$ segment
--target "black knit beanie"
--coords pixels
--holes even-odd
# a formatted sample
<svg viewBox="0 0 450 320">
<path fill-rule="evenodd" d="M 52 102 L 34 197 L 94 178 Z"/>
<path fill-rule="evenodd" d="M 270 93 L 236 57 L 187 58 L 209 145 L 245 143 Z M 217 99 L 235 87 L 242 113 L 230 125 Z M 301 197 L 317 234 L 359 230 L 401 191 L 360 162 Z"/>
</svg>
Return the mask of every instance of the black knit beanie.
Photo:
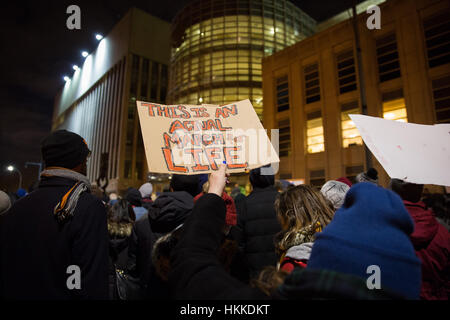
<svg viewBox="0 0 450 320">
<path fill-rule="evenodd" d="M 61 167 L 71 169 L 83 163 L 90 153 L 90 151 L 85 140 L 77 134 L 66 130 L 58 130 L 53 132 L 43 139 L 41 143 L 41 153 L 46 167 Z"/>
</svg>

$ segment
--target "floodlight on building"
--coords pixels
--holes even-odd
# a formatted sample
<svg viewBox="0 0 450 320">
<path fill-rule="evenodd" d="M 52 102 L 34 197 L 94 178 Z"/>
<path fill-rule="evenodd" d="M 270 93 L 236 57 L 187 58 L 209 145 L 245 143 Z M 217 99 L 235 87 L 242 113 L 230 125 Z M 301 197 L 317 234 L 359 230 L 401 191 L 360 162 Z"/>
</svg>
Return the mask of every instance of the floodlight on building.
<svg viewBox="0 0 450 320">
<path fill-rule="evenodd" d="M 87 51 L 84 51 L 80 54 L 84 57 L 87 57 L 89 55 Z"/>
<path fill-rule="evenodd" d="M 103 38 L 104 37 L 100 34 L 96 34 L 95 37 L 98 41 L 102 40 Z"/>
<path fill-rule="evenodd" d="M 76 71 L 80 69 L 79 68 L 77 65 L 73 65 L 73 69 Z"/>
<path fill-rule="evenodd" d="M 63 78 L 65 82 L 66 80 L 66 82 L 70 81 L 70 78 L 68 76 L 64 76 Z"/>
</svg>

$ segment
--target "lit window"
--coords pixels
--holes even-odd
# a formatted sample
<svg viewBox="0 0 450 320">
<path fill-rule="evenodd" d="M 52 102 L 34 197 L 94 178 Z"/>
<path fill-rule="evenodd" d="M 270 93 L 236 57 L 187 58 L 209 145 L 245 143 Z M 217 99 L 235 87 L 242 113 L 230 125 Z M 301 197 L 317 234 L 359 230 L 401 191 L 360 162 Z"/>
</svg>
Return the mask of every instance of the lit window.
<svg viewBox="0 0 450 320">
<path fill-rule="evenodd" d="M 383 94 L 383 99 L 382 97 L 383 105 L 383 118 L 390 120 L 394 120 L 403 122 L 407 122 L 407 114 L 405 102 L 401 88 L 400 90 L 395 91 Z"/>
<path fill-rule="evenodd" d="M 323 126 L 321 112 L 317 111 L 307 115 L 307 153 L 316 153 L 324 151 L 324 145 Z"/>
<path fill-rule="evenodd" d="M 362 145 L 362 139 L 356 126 L 350 118 L 348 114 L 359 114 L 358 101 L 348 103 L 341 105 L 341 125 L 343 145 L 344 148 L 355 145 Z"/>
</svg>

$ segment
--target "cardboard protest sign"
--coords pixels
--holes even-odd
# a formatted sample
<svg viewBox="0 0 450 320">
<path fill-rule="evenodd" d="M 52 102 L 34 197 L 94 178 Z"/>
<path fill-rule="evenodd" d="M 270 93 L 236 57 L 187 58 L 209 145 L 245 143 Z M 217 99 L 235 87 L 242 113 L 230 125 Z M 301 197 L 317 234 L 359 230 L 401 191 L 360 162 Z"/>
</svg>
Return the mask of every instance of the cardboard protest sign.
<svg viewBox="0 0 450 320">
<path fill-rule="evenodd" d="M 367 146 L 383 167 L 391 178 L 401 179 L 411 183 L 450 186 L 450 124 L 426 125 L 422 125 L 410 123 L 406 123 L 369 116 L 351 114 L 350 117 L 355 124 L 362 138 Z"/>
<path fill-rule="evenodd" d="M 160 173 L 193 174 L 208 173 L 218 169 L 218 165 L 226 161 L 228 172 L 241 172 L 268 164 L 279 162 L 279 158 L 249 100 L 248 99 L 225 106 L 205 105 L 163 105 L 149 102 L 137 101 L 138 112 L 149 171 Z"/>
</svg>

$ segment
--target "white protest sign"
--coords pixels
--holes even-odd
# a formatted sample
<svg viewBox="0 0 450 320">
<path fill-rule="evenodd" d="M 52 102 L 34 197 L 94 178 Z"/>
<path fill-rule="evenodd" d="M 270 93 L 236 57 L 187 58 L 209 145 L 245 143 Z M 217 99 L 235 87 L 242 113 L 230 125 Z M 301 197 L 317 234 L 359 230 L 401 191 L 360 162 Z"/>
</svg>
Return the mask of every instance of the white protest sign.
<svg viewBox="0 0 450 320">
<path fill-rule="evenodd" d="M 249 99 L 223 106 L 209 105 L 163 105 L 155 103 L 137 101 L 137 105 L 143 139 L 149 171 L 159 173 L 198 174 L 211 172 L 217 170 L 219 164 L 225 161 L 229 172 L 239 172 L 263 166 L 267 164 L 279 162 L 279 158 L 268 137 Z"/>
<path fill-rule="evenodd" d="M 391 178 L 397 178 L 411 183 L 422 184 L 433 184 L 437 185 L 450 186 L 450 124 L 426 125 L 407 123 L 362 115 L 350 114 L 349 116 L 355 124 L 362 138 L 367 146 L 383 167 Z"/>
</svg>

